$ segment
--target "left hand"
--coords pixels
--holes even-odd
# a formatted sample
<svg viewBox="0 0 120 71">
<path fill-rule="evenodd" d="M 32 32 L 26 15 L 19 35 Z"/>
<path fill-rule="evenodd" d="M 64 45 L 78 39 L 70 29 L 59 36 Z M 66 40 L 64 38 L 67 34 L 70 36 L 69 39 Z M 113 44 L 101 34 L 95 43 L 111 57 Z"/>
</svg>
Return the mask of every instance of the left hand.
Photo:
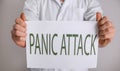
<svg viewBox="0 0 120 71">
<path fill-rule="evenodd" d="M 109 21 L 109 20 L 106 16 L 102 17 L 101 13 L 97 12 L 96 17 L 96 19 L 98 23 L 98 30 L 99 42 L 99 46 L 101 47 L 105 47 L 105 46 L 109 44 L 107 43 L 110 43 L 112 39 L 113 38 L 115 33 L 115 29 L 111 21 Z"/>
</svg>

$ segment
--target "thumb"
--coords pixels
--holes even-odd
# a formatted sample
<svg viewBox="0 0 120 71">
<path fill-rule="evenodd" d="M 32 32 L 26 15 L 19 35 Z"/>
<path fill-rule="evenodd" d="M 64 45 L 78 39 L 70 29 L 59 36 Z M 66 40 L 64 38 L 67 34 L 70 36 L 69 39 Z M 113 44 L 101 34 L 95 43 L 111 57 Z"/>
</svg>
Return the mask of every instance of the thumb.
<svg viewBox="0 0 120 71">
<path fill-rule="evenodd" d="M 96 21 L 100 21 L 102 18 L 102 14 L 99 12 L 97 12 L 96 15 Z"/>
<path fill-rule="evenodd" d="M 24 13 L 22 12 L 20 16 L 20 18 L 24 21 L 26 21 L 26 18 Z"/>
</svg>

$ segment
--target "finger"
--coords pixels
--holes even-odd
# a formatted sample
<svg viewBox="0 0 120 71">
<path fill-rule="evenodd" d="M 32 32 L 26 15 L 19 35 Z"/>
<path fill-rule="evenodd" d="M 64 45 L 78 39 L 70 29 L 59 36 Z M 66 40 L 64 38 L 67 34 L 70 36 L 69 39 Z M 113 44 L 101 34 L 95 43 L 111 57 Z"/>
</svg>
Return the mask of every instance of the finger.
<svg viewBox="0 0 120 71">
<path fill-rule="evenodd" d="M 22 12 L 20 16 L 20 18 L 24 21 L 26 21 L 26 18 L 24 13 Z"/>
<path fill-rule="evenodd" d="M 115 31 L 113 26 L 109 27 L 104 30 L 100 30 L 99 32 L 99 35 L 106 35 L 110 33 L 114 33 Z"/>
<path fill-rule="evenodd" d="M 110 21 L 106 21 L 108 22 L 105 22 L 105 24 L 101 25 L 98 26 L 99 30 L 104 30 L 112 26 L 112 23 Z"/>
<path fill-rule="evenodd" d="M 105 24 L 106 21 L 107 23 L 108 19 L 105 15 L 98 23 L 100 23 L 97 25 L 101 25 Z"/>
<path fill-rule="evenodd" d="M 26 41 L 26 37 L 22 37 L 16 36 L 15 39 L 15 41 L 20 41 L 18 42 L 25 41 Z"/>
<path fill-rule="evenodd" d="M 20 37 L 20 41 L 26 41 L 26 37 Z"/>
<path fill-rule="evenodd" d="M 26 27 L 26 23 L 20 18 L 16 18 L 15 22 L 17 23 L 15 24 L 18 24 L 24 27 Z"/>
<path fill-rule="evenodd" d="M 99 45 L 100 47 L 104 47 L 109 43 L 111 42 L 111 39 L 104 39 L 106 40 L 99 39 Z"/>
<path fill-rule="evenodd" d="M 106 35 L 99 35 L 99 39 L 111 39 L 115 36 L 114 35 L 113 33 L 110 33 Z"/>
<path fill-rule="evenodd" d="M 15 31 L 13 30 L 10 32 L 12 33 L 12 37 L 14 40 L 15 41 L 20 41 L 20 37 L 19 37 L 15 35 Z"/>
<path fill-rule="evenodd" d="M 23 36 L 19 37 L 21 36 L 16 36 L 14 32 L 16 31 L 12 30 L 11 33 L 12 33 L 12 37 L 14 40 L 15 41 L 20 41 L 18 42 L 22 41 L 26 41 L 26 37 L 21 37 Z"/>
<path fill-rule="evenodd" d="M 13 34 L 18 37 L 26 37 L 26 33 L 20 32 L 22 31 L 14 30 L 13 29 Z"/>
<path fill-rule="evenodd" d="M 99 22 L 102 18 L 102 14 L 99 12 L 97 12 L 96 15 L 96 21 Z"/>
<path fill-rule="evenodd" d="M 17 30 L 25 33 L 26 32 L 26 28 L 23 27 L 18 24 L 15 24 L 13 28 L 15 30 Z"/>
</svg>

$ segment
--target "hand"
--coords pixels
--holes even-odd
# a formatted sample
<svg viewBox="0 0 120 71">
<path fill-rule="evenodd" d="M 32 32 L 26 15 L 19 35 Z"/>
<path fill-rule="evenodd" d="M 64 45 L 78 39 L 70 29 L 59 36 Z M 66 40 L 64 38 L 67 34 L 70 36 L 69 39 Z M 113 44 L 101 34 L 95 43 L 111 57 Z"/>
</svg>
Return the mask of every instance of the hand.
<svg viewBox="0 0 120 71">
<path fill-rule="evenodd" d="M 99 46 L 101 47 L 105 47 L 105 46 L 109 44 L 107 43 L 110 43 L 112 39 L 113 38 L 115 33 L 115 29 L 111 21 L 109 21 L 109 20 L 106 16 L 102 17 L 101 13 L 97 12 L 96 17 L 96 19 L 98 23 L 98 28 L 99 42 Z"/>
<path fill-rule="evenodd" d="M 15 23 L 11 32 L 12 38 L 17 45 L 24 48 L 26 45 L 26 25 L 25 21 L 26 19 L 24 13 L 21 13 L 21 14 L 20 18 L 16 18 Z"/>
</svg>

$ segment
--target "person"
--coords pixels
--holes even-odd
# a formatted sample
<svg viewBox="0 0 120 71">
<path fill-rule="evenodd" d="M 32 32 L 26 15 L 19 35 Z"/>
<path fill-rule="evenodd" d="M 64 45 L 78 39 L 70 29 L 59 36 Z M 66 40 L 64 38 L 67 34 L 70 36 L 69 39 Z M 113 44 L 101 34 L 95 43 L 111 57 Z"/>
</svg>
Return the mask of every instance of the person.
<svg viewBox="0 0 120 71">
<path fill-rule="evenodd" d="M 99 47 L 104 47 L 108 45 L 111 41 L 114 36 L 115 32 L 115 29 L 112 22 L 108 19 L 108 17 L 102 15 L 102 10 L 100 5 L 98 1 L 99 0 L 26 0 L 25 3 L 24 9 L 23 10 L 23 14 L 22 12 L 20 18 L 16 18 L 15 23 L 11 32 L 12 38 L 15 43 L 19 46 L 25 48 L 26 44 L 26 25 L 25 21 L 57 21 L 95 21 L 96 19 L 98 27 L 99 43 Z M 44 69 L 32 69 L 30 70 L 37 71 L 44 71 L 42 70 L 47 71 L 49 70 L 54 71 L 56 69 L 46 69 L 42 68 Z M 61 69 L 57 71 L 64 71 Z M 82 69 L 78 71 L 83 71 Z M 86 70 L 88 69 L 83 69 Z M 67 71 L 66 69 L 65 71 Z"/>
</svg>

